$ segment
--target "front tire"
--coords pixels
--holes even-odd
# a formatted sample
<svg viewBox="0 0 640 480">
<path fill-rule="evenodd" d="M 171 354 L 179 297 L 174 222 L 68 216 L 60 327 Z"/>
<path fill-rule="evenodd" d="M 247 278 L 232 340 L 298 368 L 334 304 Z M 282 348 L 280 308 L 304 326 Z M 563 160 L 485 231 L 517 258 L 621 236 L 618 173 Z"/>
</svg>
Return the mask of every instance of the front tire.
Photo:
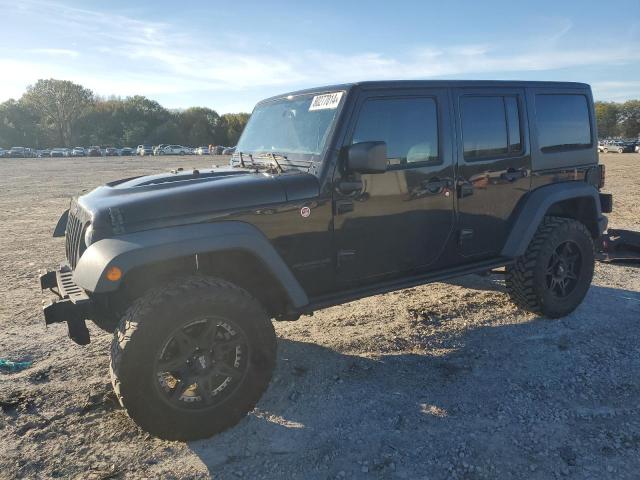
<svg viewBox="0 0 640 480">
<path fill-rule="evenodd" d="M 110 372 L 115 393 L 128 414 L 141 428 L 158 437 L 173 440 L 191 440 L 208 437 L 234 425 L 252 410 L 269 383 L 276 360 L 276 338 L 272 323 L 257 300 L 238 287 L 226 281 L 204 277 L 190 277 L 149 292 L 135 302 L 124 315 L 112 342 Z"/>
<path fill-rule="evenodd" d="M 558 318 L 568 315 L 582 302 L 590 286 L 594 271 L 595 259 L 593 240 L 585 225 L 577 220 L 550 216 L 544 218 L 523 256 L 518 258 L 515 263 L 506 267 L 506 288 L 513 302 L 523 309 L 552 318 Z"/>
</svg>

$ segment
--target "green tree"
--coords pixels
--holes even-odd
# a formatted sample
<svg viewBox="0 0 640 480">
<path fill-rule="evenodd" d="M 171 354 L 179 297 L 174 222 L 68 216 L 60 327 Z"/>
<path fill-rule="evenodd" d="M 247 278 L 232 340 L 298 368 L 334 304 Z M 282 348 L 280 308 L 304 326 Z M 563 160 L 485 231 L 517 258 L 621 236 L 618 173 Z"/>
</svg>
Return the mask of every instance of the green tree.
<svg viewBox="0 0 640 480">
<path fill-rule="evenodd" d="M 47 146 L 47 140 L 39 127 L 37 114 L 28 108 L 24 103 L 10 99 L 0 105 L 0 145 L 11 146 L 31 146 L 36 147 Z"/>
<path fill-rule="evenodd" d="M 631 138 L 640 138 L 640 100 L 629 100 L 620 106 L 618 116 L 620 127 L 620 132 L 624 137 Z"/>
<path fill-rule="evenodd" d="M 195 146 L 202 145 L 208 145 L 221 138 L 221 128 L 222 122 L 220 117 L 217 112 L 211 109 L 202 107 L 192 107 L 177 114 L 179 126 L 184 143 Z"/>
<path fill-rule="evenodd" d="M 222 115 L 221 119 L 222 119 L 224 135 L 224 142 L 219 142 L 229 146 L 235 146 L 237 143 L 242 132 L 248 121 L 250 114 L 246 113 L 230 113 Z"/>
<path fill-rule="evenodd" d="M 600 138 L 613 137 L 619 135 L 619 128 L 618 119 L 620 108 L 619 104 L 612 102 L 595 102 L 595 113 L 597 125 L 598 135 Z"/>
<path fill-rule="evenodd" d="M 173 139 L 162 138 L 164 134 L 171 130 L 173 134 L 177 133 L 174 127 L 163 124 L 174 122 L 174 115 L 158 103 L 143 96 L 134 96 L 127 98 L 122 102 L 120 116 L 123 134 L 122 133 L 123 144 L 129 145 L 144 144 L 156 144 L 162 142 L 169 142 Z"/>
<path fill-rule="evenodd" d="M 121 117 L 122 103 L 121 99 L 113 98 L 114 99 L 104 100 L 97 99 L 92 108 L 89 109 L 77 120 L 75 128 L 76 136 L 76 143 L 83 145 L 120 145 L 122 140 L 122 121 Z"/>
<path fill-rule="evenodd" d="M 52 132 L 55 139 L 59 142 L 59 146 L 69 146 L 73 143 L 74 135 L 73 127 L 77 121 L 93 104 L 93 95 L 92 91 L 70 81 L 50 79 L 46 80 L 40 79 L 33 85 L 29 86 L 21 101 L 39 116 L 41 127 Z"/>
</svg>

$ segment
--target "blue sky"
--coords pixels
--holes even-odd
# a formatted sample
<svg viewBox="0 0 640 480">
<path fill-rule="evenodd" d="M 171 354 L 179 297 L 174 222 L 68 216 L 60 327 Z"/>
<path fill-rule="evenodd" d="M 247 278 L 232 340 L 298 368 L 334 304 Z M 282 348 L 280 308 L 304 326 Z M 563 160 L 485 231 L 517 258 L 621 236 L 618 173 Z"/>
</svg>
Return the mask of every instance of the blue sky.
<svg viewBox="0 0 640 480">
<path fill-rule="evenodd" d="M 194 1 L 64 1 L 0 0 L 0 101 L 19 97 L 28 85 L 40 78 L 68 79 L 87 86 L 99 95 L 145 95 L 172 109 L 201 105 L 224 112 L 249 111 L 259 99 L 298 88 L 360 80 L 432 78 L 564 80 L 590 82 L 596 99 L 617 101 L 640 97 L 640 0 L 612 0 L 607 3 L 583 0 L 519 2 L 515 1 L 348 1 Z"/>
</svg>

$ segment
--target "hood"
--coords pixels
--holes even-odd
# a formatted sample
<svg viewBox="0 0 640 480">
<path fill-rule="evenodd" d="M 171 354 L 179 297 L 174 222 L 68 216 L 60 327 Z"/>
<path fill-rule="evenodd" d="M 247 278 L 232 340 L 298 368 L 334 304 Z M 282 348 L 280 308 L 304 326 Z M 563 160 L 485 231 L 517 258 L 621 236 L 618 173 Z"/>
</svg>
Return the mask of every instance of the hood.
<svg viewBox="0 0 640 480">
<path fill-rule="evenodd" d="M 78 202 L 91 218 L 94 230 L 99 238 L 114 233 L 124 233 L 176 225 L 206 222 L 217 218 L 264 207 L 317 196 L 319 192 L 319 183 L 314 174 L 293 170 L 278 174 L 272 174 L 237 168 L 218 168 L 207 170 L 178 170 L 167 173 L 124 179 L 106 184 L 78 198 Z"/>
</svg>

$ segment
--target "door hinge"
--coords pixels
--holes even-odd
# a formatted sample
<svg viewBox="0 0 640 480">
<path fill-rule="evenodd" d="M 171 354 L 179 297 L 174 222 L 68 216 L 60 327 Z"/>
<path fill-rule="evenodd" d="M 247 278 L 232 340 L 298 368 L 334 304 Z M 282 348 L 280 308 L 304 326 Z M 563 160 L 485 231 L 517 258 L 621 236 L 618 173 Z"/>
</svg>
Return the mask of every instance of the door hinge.
<svg viewBox="0 0 640 480">
<path fill-rule="evenodd" d="M 474 235 L 474 230 L 472 229 L 462 229 L 459 234 L 459 244 L 461 247 L 472 239 Z"/>
</svg>

